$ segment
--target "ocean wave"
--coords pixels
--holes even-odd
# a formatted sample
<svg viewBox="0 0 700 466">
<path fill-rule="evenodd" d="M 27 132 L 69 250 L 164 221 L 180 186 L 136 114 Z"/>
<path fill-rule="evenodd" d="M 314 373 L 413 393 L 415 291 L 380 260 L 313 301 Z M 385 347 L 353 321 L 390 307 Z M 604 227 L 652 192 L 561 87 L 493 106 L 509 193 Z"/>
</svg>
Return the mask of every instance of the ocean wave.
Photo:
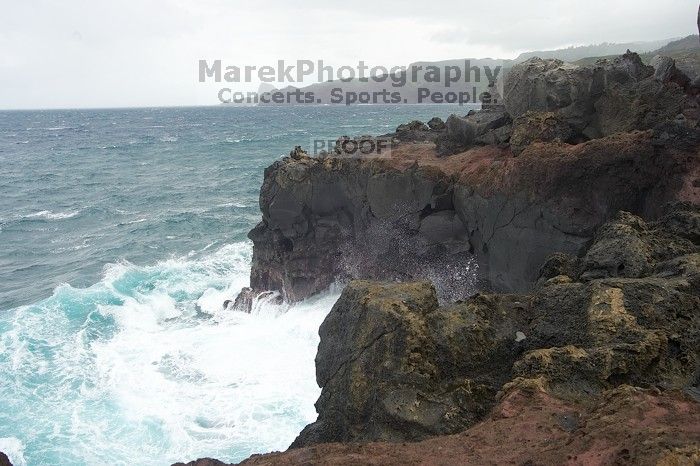
<svg viewBox="0 0 700 466">
<path fill-rule="evenodd" d="M 257 301 L 251 314 L 222 309 L 224 300 L 233 298 L 248 282 L 252 246 L 249 242 L 229 244 L 203 256 L 177 257 L 144 267 L 125 262 L 106 265 L 101 281 L 85 289 L 59 285 L 49 299 L 0 315 L 0 373 L 6 374 L 0 380 L 0 436 L 14 436 L 22 442 L 28 463 L 155 465 L 188 458 L 213 456 L 236 462 L 254 453 L 285 449 L 305 425 L 315 419 L 314 403 L 320 391 L 315 382 L 314 359 L 318 342 L 318 328 L 338 294 L 326 294 L 293 306 Z"/>
<path fill-rule="evenodd" d="M 243 203 L 239 202 L 227 202 L 229 203 L 225 203 L 217 204 L 216 207 L 229 207 L 244 208 L 249 207 L 249 206 Z"/>
<path fill-rule="evenodd" d="M 80 211 L 76 211 L 58 212 L 55 213 L 49 210 L 44 210 L 38 212 L 26 215 L 24 218 L 31 219 L 37 218 L 49 220 L 56 220 L 67 219 L 72 218 L 80 214 Z"/>
<path fill-rule="evenodd" d="M 245 137 L 237 138 L 226 137 L 224 140 L 227 143 L 231 144 L 235 144 L 243 142 L 251 142 L 255 139 Z"/>
</svg>

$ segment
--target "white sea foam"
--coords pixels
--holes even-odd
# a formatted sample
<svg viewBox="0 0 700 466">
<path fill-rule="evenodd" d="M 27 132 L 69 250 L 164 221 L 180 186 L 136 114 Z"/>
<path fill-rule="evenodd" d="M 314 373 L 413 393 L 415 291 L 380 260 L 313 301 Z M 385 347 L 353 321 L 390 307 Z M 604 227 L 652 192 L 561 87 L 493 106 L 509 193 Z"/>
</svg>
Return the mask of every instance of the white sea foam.
<svg viewBox="0 0 700 466">
<path fill-rule="evenodd" d="M 59 212 L 55 213 L 51 211 L 47 210 L 43 210 L 32 214 L 26 215 L 26 218 L 41 218 L 45 219 L 52 220 L 66 219 L 74 217 L 80 213 L 80 211 L 75 211 Z"/>
<path fill-rule="evenodd" d="M 209 455 L 234 462 L 255 453 L 285 449 L 303 427 L 317 417 L 313 405 L 320 392 L 315 381 L 314 359 L 318 342 L 318 327 L 338 296 L 336 291 L 293 306 L 257 302 L 251 315 L 223 309 L 223 301 L 232 298 L 248 281 L 251 244 L 236 242 L 206 256 L 167 260 L 146 268 L 123 262 L 106 266 L 102 281 L 84 290 L 62 285 L 49 300 L 13 311 L 9 322 L 0 317 L 0 348 L 0 373 L 11 374 L 0 381 L 0 405 L 8 406 L 0 416 L 0 435 L 14 435 L 24 446 L 26 461 L 33 464 L 39 457 L 65 464 L 160 465 Z"/>
<path fill-rule="evenodd" d="M 5 438 L 0 438 L 0 450 L 7 455 L 11 462 L 15 466 L 25 466 L 27 465 L 26 461 L 24 457 L 24 446 L 20 440 L 14 437 L 7 437 Z"/>
<path fill-rule="evenodd" d="M 245 204 L 240 202 L 227 202 L 229 203 L 225 203 L 217 204 L 216 207 L 228 207 L 245 208 L 249 206 Z"/>
</svg>

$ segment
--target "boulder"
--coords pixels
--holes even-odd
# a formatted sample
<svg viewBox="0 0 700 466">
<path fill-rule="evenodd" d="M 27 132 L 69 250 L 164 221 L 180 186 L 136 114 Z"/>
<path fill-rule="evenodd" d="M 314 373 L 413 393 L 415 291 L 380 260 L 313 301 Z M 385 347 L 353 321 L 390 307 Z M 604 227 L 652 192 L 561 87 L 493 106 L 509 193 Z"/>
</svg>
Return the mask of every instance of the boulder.
<svg viewBox="0 0 700 466">
<path fill-rule="evenodd" d="M 297 160 L 299 160 L 304 157 L 308 157 L 308 153 L 300 146 L 295 146 L 293 150 L 291 151 L 289 155 L 292 159 Z"/>
<path fill-rule="evenodd" d="M 453 114 L 447 120 L 445 133 L 439 136 L 436 141 L 437 152 L 442 156 L 451 155 L 466 150 L 476 144 L 487 144 L 495 140 L 498 144 L 506 142 L 510 138 L 509 125 L 511 121 L 509 115 L 499 106 L 485 110 L 473 111 L 463 118 Z"/>
<path fill-rule="evenodd" d="M 552 112 L 528 112 L 515 119 L 510 140 L 510 144 L 512 152 L 517 155 L 526 147 L 535 142 L 553 142 L 564 143 L 573 142 L 576 137 L 576 132 L 559 113 Z"/>
<path fill-rule="evenodd" d="M 249 313 L 251 311 L 254 298 L 255 298 L 257 293 L 254 292 L 252 288 L 248 287 L 244 287 L 235 298 L 232 303 L 229 299 L 224 304 L 225 309 L 228 309 L 230 305 L 232 309 L 236 311 Z"/>
<path fill-rule="evenodd" d="M 415 120 L 408 123 L 402 124 L 397 127 L 395 132 L 379 136 L 382 138 L 393 139 L 399 142 L 419 142 L 434 141 L 438 135 L 444 130 L 444 123 L 438 118 L 433 118 L 427 125 L 421 121 Z"/>
<path fill-rule="evenodd" d="M 442 131 L 446 129 L 446 126 L 442 119 L 438 117 L 434 117 L 429 120 L 427 124 L 430 129 L 434 131 Z"/>
<path fill-rule="evenodd" d="M 414 120 L 408 123 L 399 125 L 396 130 L 397 133 L 408 131 L 426 131 L 430 128 L 426 124 L 418 120 Z"/>
<path fill-rule="evenodd" d="M 658 81 L 665 84 L 673 82 L 682 88 L 685 88 L 690 85 L 690 79 L 680 70 L 676 66 L 675 60 L 669 57 L 660 56 L 656 55 L 652 60 L 650 65 L 654 67 L 654 78 Z"/>
<path fill-rule="evenodd" d="M 506 110 L 512 118 L 516 119 L 528 112 L 562 112 L 568 120 L 577 120 L 578 129 L 583 131 L 593 111 L 591 95 L 595 91 L 594 80 L 594 69 L 568 64 L 556 59 L 547 59 L 533 58 L 516 65 L 506 75 L 504 85 L 504 95 Z"/>
<path fill-rule="evenodd" d="M 508 320 L 509 315 L 521 312 L 508 298 L 484 298 L 439 310 L 435 289 L 427 283 L 386 284 L 358 281 L 347 286 L 319 330 L 321 341 L 316 359 L 317 377 L 322 393 L 316 405 L 319 419 L 305 428 L 294 442 L 292 448 L 323 442 L 385 440 L 392 441 L 417 440 L 433 435 L 456 432 L 473 423 L 489 410 L 505 373 L 518 351 L 515 333 L 518 319 Z"/>
</svg>

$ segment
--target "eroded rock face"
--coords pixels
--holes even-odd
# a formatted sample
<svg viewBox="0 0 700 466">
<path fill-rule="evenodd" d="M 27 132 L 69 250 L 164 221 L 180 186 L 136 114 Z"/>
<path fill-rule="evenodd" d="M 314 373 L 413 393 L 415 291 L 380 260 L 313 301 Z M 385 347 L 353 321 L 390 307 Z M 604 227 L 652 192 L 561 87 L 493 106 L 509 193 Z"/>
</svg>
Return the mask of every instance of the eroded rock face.
<svg viewBox="0 0 700 466">
<path fill-rule="evenodd" d="M 297 162 L 288 160 L 276 163 L 266 171 L 265 182 L 261 191 L 263 222 L 248 234 L 255 244 L 251 285 L 255 290 L 280 290 L 289 301 L 298 301 L 326 288 L 335 280 L 342 277 L 400 279 L 421 277 L 439 280 L 443 270 L 453 267 L 468 268 L 472 262 L 465 230 L 452 205 L 452 194 L 446 181 L 433 169 L 416 167 L 406 170 L 393 170 L 378 160 L 336 159 L 322 160 L 307 158 Z"/>
<path fill-rule="evenodd" d="M 449 159 L 418 155 L 412 160 L 410 151 L 388 159 L 301 158 L 280 160 L 266 170 L 260 201 L 263 220 L 248 236 L 255 242 L 250 286 L 258 293 L 267 290 L 280 291 L 288 301 L 298 301 L 323 290 L 339 279 L 411 280 L 420 278 L 448 282 L 453 270 L 470 270 L 461 277 L 464 293 L 444 297 L 454 299 L 466 298 L 478 288 L 505 291 L 526 291 L 537 281 L 537 271 L 548 256 L 556 252 L 578 255 L 600 225 L 622 209 L 651 218 L 658 216 L 664 203 L 676 199 L 700 199 L 697 145 L 689 137 L 665 131 L 665 139 L 652 132 L 637 132 L 606 137 L 574 146 L 563 143 L 536 143 L 526 147 L 517 158 L 494 149 L 475 150 Z"/>
<path fill-rule="evenodd" d="M 665 202 L 679 199 L 700 202 L 700 171 L 698 162 L 700 102 L 669 77 L 680 72 L 665 61 L 655 68 L 644 65 L 636 54 L 629 53 L 611 60 L 601 60 L 593 67 L 580 67 L 553 60 L 531 59 L 512 68 L 505 85 L 506 106 L 496 106 L 461 117 L 452 115 L 444 125 L 434 119 L 429 126 L 419 121 L 400 126 L 392 136 L 392 153 L 384 157 L 329 157 L 315 160 L 299 149 L 266 169 L 260 199 L 263 221 L 248 234 L 255 244 L 251 281 L 252 293 L 278 290 L 287 301 L 298 301 L 323 290 L 337 280 L 360 279 L 397 280 L 429 279 L 436 284 L 440 299 L 461 299 L 478 289 L 519 292 L 532 288 L 544 259 L 556 252 L 579 255 L 598 227 L 622 209 L 651 219 L 658 216 Z M 458 279 L 467 281 L 460 292 L 454 288 L 444 291 L 455 270 L 467 270 Z"/>
<path fill-rule="evenodd" d="M 657 222 L 649 223 L 624 212 L 599 230 L 592 244 L 581 258 L 557 255 L 545 264 L 538 289 L 528 295 L 478 295 L 458 304 L 439 306 L 434 289 L 427 283 L 385 284 L 355 281 L 347 287 L 321 327 L 316 377 L 323 391 L 317 403 L 318 421 L 306 427 L 292 446 L 299 447 L 328 442 L 409 441 L 462 431 L 484 417 L 498 400 L 497 393 L 524 386 L 537 386 L 561 400 L 589 400 L 622 384 L 694 392 L 700 384 L 700 244 L 697 240 L 700 211 L 696 206 L 681 205 Z"/>
</svg>

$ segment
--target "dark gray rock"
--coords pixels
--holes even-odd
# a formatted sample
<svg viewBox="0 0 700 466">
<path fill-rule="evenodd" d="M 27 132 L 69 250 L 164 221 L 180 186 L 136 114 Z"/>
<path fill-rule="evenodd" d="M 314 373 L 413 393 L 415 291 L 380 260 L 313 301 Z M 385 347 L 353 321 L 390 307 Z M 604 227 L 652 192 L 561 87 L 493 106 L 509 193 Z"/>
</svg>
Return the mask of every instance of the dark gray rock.
<svg viewBox="0 0 700 466">
<path fill-rule="evenodd" d="M 431 130 L 438 131 L 442 131 L 446 129 L 446 125 L 441 118 L 437 117 L 433 117 L 432 119 L 428 121 L 428 125 Z"/>
<path fill-rule="evenodd" d="M 463 118 L 453 114 L 447 119 L 445 132 L 437 138 L 436 145 L 438 153 L 443 156 L 450 155 L 466 150 L 477 144 L 488 144 L 494 142 L 501 144 L 507 142 L 510 137 L 510 127 L 511 119 L 501 106 L 471 112 Z"/>
<path fill-rule="evenodd" d="M 13 466 L 8 457 L 2 452 L 0 452 L 0 466 Z"/>
<path fill-rule="evenodd" d="M 684 92 L 685 84 L 676 82 L 682 74 L 665 59 L 657 64 L 656 77 L 654 68 L 643 64 L 638 54 L 629 52 L 613 59 L 602 59 L 592 66 L 579 66 L 552 59 L 545 60 L 534 58 L 513 67 L 505 79 L 505 102 L 508 113 L 515 120 L 529 112 L 551 112 L 556 114 L 572 128 L 575 133 L 573 139 L 590 139 L 638 129 L 650 129 L 662 122 L 670 120 L 683 111 L 686 99 Z"/>
<path fill-rule="evenodd" d="M 244 287 L 236 297 L 232 304 L 232 309 L 236 311 L 245 312 L 249 313 L 252 307 L 253 301 L 256 295 L 252 288 L 248 287 Z M 228 308 L 225 302 L 224 307 Z"/>
<path fill-rule="evenodd" d="M 530 289 L 538 278 L 537 272 L 548 256 L 557 251 L 577 256 L 594 235 L 595 229 L 622 209 L 649 216 L 658 215 L 661 204 L 675 197 L 698 162 L 670 137 L 668 144 L 658 145 L 649 133 L 631 133 L 593 141 L 581 146 L 543 145 L 510 159 L 487 159 L 479 170 L 466 172 L 458 178 L 428 166 L 394 167 L 391 161 L 337 158 L 278 161 L 267 169 L 261 193 L 262 222 L 248 234 L 254 244 L 251 286 L 257 293 L 267 290 L 279 291 L 287 300 L 297 301 L 322 291 L 336 281 L 353 278 L 395 280 L 428 279 L 436 281 L 442 299 L 468 296 L 478 287 L 515 292 Z M 459 275 L 461 291 L 445 285 Z"/>
</svg>

